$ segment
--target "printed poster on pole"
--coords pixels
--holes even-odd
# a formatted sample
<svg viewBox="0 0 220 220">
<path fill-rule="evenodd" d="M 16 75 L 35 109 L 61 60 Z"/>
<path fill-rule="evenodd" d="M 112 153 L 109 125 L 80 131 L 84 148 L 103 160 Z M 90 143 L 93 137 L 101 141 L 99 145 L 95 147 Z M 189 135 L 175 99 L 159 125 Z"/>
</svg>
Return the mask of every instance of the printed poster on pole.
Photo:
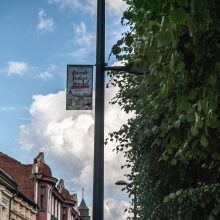
<svg viewBox="0 0 220 220">
<path fill-rule="evenodd" d="M 67 65 L 67 79 L 66 100 L 66 109 L 69 110 L 92 110 L 92 99 L 93 79 L 93 66 L 91 65 Z"/>
</svg>

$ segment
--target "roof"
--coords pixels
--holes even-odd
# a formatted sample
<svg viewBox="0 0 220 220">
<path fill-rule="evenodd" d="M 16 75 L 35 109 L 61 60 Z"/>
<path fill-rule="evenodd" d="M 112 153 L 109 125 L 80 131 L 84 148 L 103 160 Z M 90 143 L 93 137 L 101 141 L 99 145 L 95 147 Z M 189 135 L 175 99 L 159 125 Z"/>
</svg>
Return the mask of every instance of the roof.
<svg viewBox="0 0 220 220">
<path fill-rule="evenodd" d="M 23 194 L 29 199 L 33 201 L 34 201 L 34 179 L 32 173 L 33 164 L 22 164 L 22 163 L 7 155 L 1 152 L 0 153 L 0 168 L 10 176 L 18 185 L 18 190 Z M 55 185 L 57 181 L 57 179 L 52 177 L 52 173 L 51 170 L 47 164 L 43 162 L 41 162 L 39 168 L 39 174 L 42 174 L 42 179 L 44 179 L 51 182 Z"/>
<path fill-rule="evenodd" d="M 61 192 L 60 192 L 64 199 L 69 200 L 71 200 L 71 198 L 70 194 L 68 190 L 64 188 L 62 188 Z"/>
<path fill-rule="evenodd" d="M 18 161 L 1 152 L 0 153 L 0 168 L 5 172 L 12 177 L 14 181 L 18 184 L 18 190 L 28 198 L 33 201 L 34 201 L 34 190 L 33 192 L 34 184 L 34 178 L 30 178 L 30 177 L 32 170 L 32 164 L 28 164 L 26 165 L 22 164 Z"/>
<path fill-rule="evenodd" d="M 52 173 L 50 168 L 46 163 L 42 163 L 40 167 L 39 168 L 39 173 L 45 176 L 52 177 Z"/>
<path fill-rule="evenodd" d="M 52 177 L 52 173 L 50 168 L 45 162 L 44 158 L 44 154 L 43 152 L 39 152 L 39 153 L 34 159 L 34 165 L 35 163 L 38 167 L 38 172 L 44 176 L 51 177 Z"/>
<path fill-rule="evenodd" d="M 84 198 L 83 198 L 79 206 L 79 210 L 89 210 L 89 209 L 86 204 Z"/>
<path fill-rule="evenodd" d="M 63 179 L 60 179 L 59 183 L 57 185 L 57 189 L 60 194 L 61 194 L 66 203 L 71 203 L 75 205 L 77 202 L 76 196 L 70 194 L 70 192 L 65 188 L 64 181 Z"/>
<path fill-rule="evenodd" d="M 2 182 L 4 185 L 6 187 L 12 192 L 16 193 L 17 196 L 21 198 L 25 201 L 29 203 L 28 204 L 32 205 L 35 208 L 37 208 L 37 204 L 33 202 L 33 201 L 29 199 L 23 194 L 19 191 L 17 190 L 18 184 L 6 173 L 0 168 L 0 183 Z"/>
<path fill-rule="evenodd" d="M 44 161 L 44 155 L 41 151 L 39 154 L 34 160 L 34 164 L 22 164 L 22 163 L 7 155 L 1 152 L 0 153 L 0 170 L 4 171 L 3 175 L 4 174 L 9 176 L 7 177 L 10 178 L 16 183 L 17 183 L 17 188 L 20 193 L 20 194 L 25 196 L 30 200 L 34 202 L 34 192 L 35 180 L 34 176 L 35 174 L 40 175 L 40 180 L 46 182 L 48 182 L 54 186 L 58 180 L 52 176 L 52 173 L 50 168 Z M 55 189 L 54 193 L 60 198 L 60 199 L 65 201 L 65 203 L 70 204 L 73 206 L 77 203 L 76 202 L 75 197 L 71 196 L 68 190 L 66 188 L 65 190 L 63 179 L 62 182 L 62 186 L 59 191 L 55 188 L 53 189 Z M 39 167 L 35 170 L 35 166 Z M 57 191 L 57 195 L 56 193 L 56 189 Z"/>
<path fill-rule="evenodd" d="M 6 173 L 0 168 L 0 184 L 2 184 L 11 191 L 14 192 L 16 192 L 18 184 Z"/>
</svg>

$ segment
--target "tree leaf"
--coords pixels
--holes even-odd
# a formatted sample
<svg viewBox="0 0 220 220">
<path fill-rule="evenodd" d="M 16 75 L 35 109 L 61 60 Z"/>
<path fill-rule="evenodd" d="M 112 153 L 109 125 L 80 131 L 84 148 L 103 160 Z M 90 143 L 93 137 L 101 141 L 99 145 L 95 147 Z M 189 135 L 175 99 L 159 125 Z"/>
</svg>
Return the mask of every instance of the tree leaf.
<svg viewBox="0 0 220 220">
<path fill-rule="evenodd" d="M 158 37 L 158 47 L 168 46 L 173 42 L 174 38 L 173 32 L 169 30 L 165 31 L 163 31 L 159 32 Z"/>
<path fill-rule="evenodd" d="M 112 53 L 115 55 L 120 53 L 121 52 L 121 48 L 116 44 L 112 47 Z"/>
<path fill-rule="evenodd" d="M 171 20 L 176 24 L 181 24 L 181 25 L 185 24 L 186 21 L 188 17 L 188 15 L 184 9 L 182 8 L 178 8 L 176 11 L 175 9 L 171 15 Z"/>
<path fill-rule="evenodd" d="M 173 166 L 177 164 L 177 160 L 175 158 L 171 160 L 171 165 Z"/>
<path fill-rule="evenodd" d="M 208 146 L 208 142 L 206 136 L 204 135 L 203 134 L 200 140 L 200 142 L 203 147 L 207 147 Z"/>
<path fill-rule="evenodd" d="M 184 7 L 188 7 L 189 3 L 189 1 L 187 0 L 177 0 L 177 4 L 178 2 L 179 6 Z"/>
</svg>

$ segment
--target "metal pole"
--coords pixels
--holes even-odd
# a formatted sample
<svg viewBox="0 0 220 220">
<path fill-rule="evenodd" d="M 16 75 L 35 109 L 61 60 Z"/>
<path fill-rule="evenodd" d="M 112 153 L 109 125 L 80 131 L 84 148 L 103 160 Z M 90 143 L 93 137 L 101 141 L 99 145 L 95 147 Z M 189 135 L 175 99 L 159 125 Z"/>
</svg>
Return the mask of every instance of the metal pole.
<svg viewBox="0 0 220 220">
<path fill-rule="evenodd" d="M 104 197 L 104 100 L 105 78 L 104 68 L 105 58 L 105 0 L 97 0 L 97 28 L 96 51 L 96 80 L 95 111 L 95 119 L 94 150 L 94 156 L 93 191 L 93 220 L 103 220 L 103 215 L 104 217 L 103 211 L 104 203 L 103 205 Z"/>
</svg>

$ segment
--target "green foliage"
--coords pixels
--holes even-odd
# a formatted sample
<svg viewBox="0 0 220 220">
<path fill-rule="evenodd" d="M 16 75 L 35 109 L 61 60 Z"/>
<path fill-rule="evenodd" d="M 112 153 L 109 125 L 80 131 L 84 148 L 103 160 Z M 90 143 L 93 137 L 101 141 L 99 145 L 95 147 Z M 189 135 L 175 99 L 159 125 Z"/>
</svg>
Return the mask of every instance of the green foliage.
<svg viewBox="0 0 220 220">
<path fill-rule="evenodd" d="M 220 213 L 220 181 L 220 72 L 220 0 L 127 0 L 126 2 L 129 6 L 128 10 L 123 13 L 122 24 L 130 26 L 130 31 L 124 33 L 121 39 L 113 46 L 112 52 L 119 60 L 136 61 L 146 70 L 146 74 L 137 76 L 121 73 L 110 72 L 111 83 L 119 86 L 120 90 L 111 103 L 118 102 L 126 112 L 134 112 L 135 116 L 128 121 L 119 131 L 111 133 L 110 136 L 118 141 L 117 151 L 123 152 L 127 160 L 126 166 L 131 167 L 131 173 L 127 175 L 131 183 L 126 187 L 130 194 L 136 193 L 139 217 L 144 220 L 149 219 L 220 219 Z"/>
<path fill-rule="evenodd" d="M 175 206 L 178 210 L 177 215 L 179 219 L 183 219 L 187 216 L 188 219 L 195 219 L 195 215 L 197 219 L 201 219 L 201 215 L 203 219 L 214 219 L 219 216 L 220 212 L 220 200 L 219 196 L 220 190 L 220 185 L 219 183 L 217 184 L 205 185 L 199 186 L 196 188 L 191 188 L 184 190 L 182 189 L 170 194 L 164 198 L 164 202 L 167 203 L 171 203 L 171 207 Z M 209 205 L 210 206 L 211 204 L 214 208 L 210 211 L 212 212 L 207 212 L 207 209 L 211 210 L 210 209 Z M 199 214 L 195 213 L 199 211 Z M 191 209 L 194 208 L 194 210 Z M 193 217 L 192 215 L 193 212 Z"/>
</svg>

